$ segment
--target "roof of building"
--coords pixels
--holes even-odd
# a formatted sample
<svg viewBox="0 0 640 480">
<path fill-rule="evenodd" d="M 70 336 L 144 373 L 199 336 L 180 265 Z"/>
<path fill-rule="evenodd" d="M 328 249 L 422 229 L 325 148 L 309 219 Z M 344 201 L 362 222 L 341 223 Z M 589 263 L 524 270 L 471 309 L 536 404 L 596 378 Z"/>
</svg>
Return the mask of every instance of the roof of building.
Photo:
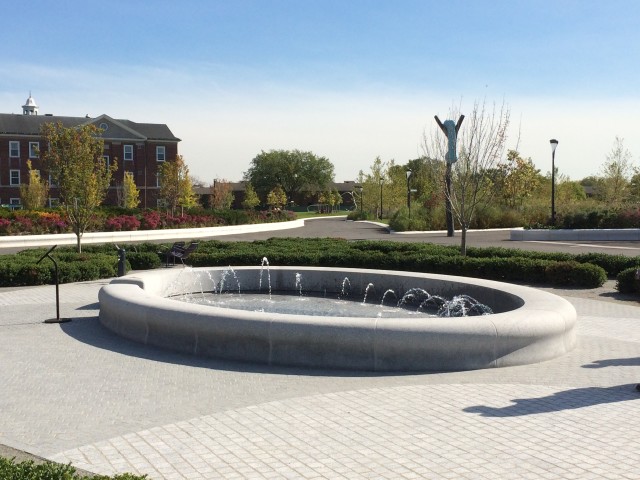
<svg viewBox="0 0 640 480">
<path fill-rule="evenodd" d="M 114 119 L 104 114 L 94 118 L 86 117 L 68 117 L 64 116 L 5 114 L 0 114 L 0 135 L 39 136 L 43 123 L 59 122 L 65 127 L 76 127 L 89 124 L 93 124 L 104 129 L 102 136 L 105 140 L 121 140 L 142 141 L 146 140 L 159 141 L 180 142 L 179 138 L 175 137 L 166 124 L 137 123 L 126 119 Z"/>
</svg>

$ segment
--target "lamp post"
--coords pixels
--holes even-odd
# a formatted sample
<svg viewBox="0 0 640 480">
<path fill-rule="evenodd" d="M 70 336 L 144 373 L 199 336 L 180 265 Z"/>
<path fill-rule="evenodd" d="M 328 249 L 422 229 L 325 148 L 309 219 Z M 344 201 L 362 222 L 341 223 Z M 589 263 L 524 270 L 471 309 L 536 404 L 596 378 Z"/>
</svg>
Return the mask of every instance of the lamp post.
<svg viewBox="0 0 640 480">
<path fill-rule="evenodd" d="M 356 187 L 360 195 L 360 205 L 361 217 L 363 214 L 363 186 L 361 185 Z"/>
<path fill-rule="evenodd" d="M 412 174 L 412 170 L 407 170 L 406 172 L 407 184 L 407 203 L 409 220 L 411 217 L 411 197 L 410 182 L 410 178 Z"/>
<path fill-rule="evenodd" d="M 555 200 L 555 151 L 559 141 L 555 139 L 551 139 L 550 141 L 552 152 L 552 168 L 551 203 L 551 225 L 555 226 L 556 221 Z"/>
<path fill-rule="evenodd" d="M 382 219 L 383 213 L 383 190 L 384 178 L 381 177 L 379 180 L 380 190 L 380 214 L 379 218 Z"/>
</svg>

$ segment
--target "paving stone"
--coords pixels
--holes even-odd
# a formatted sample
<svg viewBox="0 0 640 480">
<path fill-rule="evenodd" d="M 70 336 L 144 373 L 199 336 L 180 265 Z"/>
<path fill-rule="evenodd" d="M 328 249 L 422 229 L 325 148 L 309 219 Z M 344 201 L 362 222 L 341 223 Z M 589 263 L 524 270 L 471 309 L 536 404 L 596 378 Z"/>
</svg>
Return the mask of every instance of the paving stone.
<svg viewBox="0 0 640 480">
<path fill-rule="evenodd" d="M 579 313 L 578 348 L 562 358 L 535 365 L 468 372 L 392 375 L 275 368 L 191 357 L 127 342 L 102 328 L 97 319 L 97 293 L 104 281 L 65 285 L 61 311 L 75 320 L 61 325 L 41 323 L 55 312 L 54 287 L 36 287 L 0 292 L 0 442 L 94 472 L 108 474 L 128 471 L 147 474 L 154 479 L 262 478 L 550 478 L 638 478 L 636 466 L 640 463 L 639 416 L 640 395 L 633 388 L 640 380 L 640 307 L 569 297 Z"/>
</svg>

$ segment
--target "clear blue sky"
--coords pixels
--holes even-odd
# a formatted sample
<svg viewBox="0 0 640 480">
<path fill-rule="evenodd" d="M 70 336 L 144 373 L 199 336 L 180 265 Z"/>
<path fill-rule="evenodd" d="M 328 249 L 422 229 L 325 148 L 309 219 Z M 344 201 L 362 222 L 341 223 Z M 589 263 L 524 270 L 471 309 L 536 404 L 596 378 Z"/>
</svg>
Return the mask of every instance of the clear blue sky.
<svg viewBox="0 0 640 480">
<path fill-rule="evenodd" d="M 0 64 L 0 111 L 19 113 L 30 90 L 43 113 L 96 116 L 102 113 L 141 122 L 166 123 L 182 141 L 180 150 L 195 176 L 209 183 L 215 178 L 239 180 L 253 157 L 263 149 L 298 148 L 326 156 L 336 165 L 337 181 L 355 178 L 359 170 L 367 170 L 376 156 L 402 163 L 421 154 L 420 144 L 423 131 L 434 128 L 433 114 L 445 118 L 452 103 L 469 110 L 475 100 L 506 102 L 511 108 L 513 126 L 509 146 L 516 146 L 544 172 L 550 170 L 550 137 L 560 140 L 556 158 L 560 172 L 576 179 L 598 172 L 617 135 L 623 137 L 637 164 L 640 151 L 640 3 L 633 1 L 462 1 L 301 0 L 153 1 L 41 1 L 5 2 L 0 36 L 3 60 Z"/>
</svg>

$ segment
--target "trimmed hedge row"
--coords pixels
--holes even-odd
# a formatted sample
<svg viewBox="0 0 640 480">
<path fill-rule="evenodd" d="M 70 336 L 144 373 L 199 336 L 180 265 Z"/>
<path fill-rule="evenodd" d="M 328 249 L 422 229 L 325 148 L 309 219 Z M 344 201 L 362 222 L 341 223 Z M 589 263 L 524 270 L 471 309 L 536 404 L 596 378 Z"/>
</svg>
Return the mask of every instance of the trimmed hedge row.
<svg viewBox="0 0 640 480">
<path fill-rule="evenodd" d="M 269 240 L 249 242 L 234 242 L 212 241 L 200 242 L 199 248 L 189 257 L 188 264 L 196 266 L 260 265 L 264 256 L 272 265 L 287 266 L 291 265 L 386 269 L 467 276 L 497 280 L 592 288 L 603 284 L 608 275 L 614 277 L 624 270 L 640 266 L 640 257 L 626 257 L 621 255 L 549 253 L 535 252 L 498 247 L 490 248 L 469 248 L 466 258 L 460 255 L 457 247 L 420 243 L 381 241 L 352 241 L 322 238 L 307 239 L 293 238 L 274 238 Z M 59 262 L 62 282 L 89 280 L 117 275 L 117 250 L 111 245 L 88 245 L 80 255 L 70 247 L 61 248 L 53 252 Z M 47 249 L 36 249 L 22 252 L 17 255 L 0 257 L 0 286 L 33 285 L 53 282 L 53 265 L 49 260 L 35 266 L 35 262 Z M 124 245 L 127 258 L 127 269 L 147 269 L 156 268 L 164 264 L 164 252 L 172 245 L 144 244 Z"/>
<path fill-rule="evenodd" d="M 116 276 L 118 271 L 118 257 L 116 249 L 111 245 L 97 245 L 84 248 L 82 253 L 78 254 L 73 247 L 64 247 L 56 249 L 51 255 L 58 263 L 58 277 L 60 283 L 68 283 L 94 280 Z M 36 263 L 47 251 L 46 247 L 22 251 L 15 255 L 8 255 L 0 256 L 0 287 L 41 285 L 55 283 L 55 266 L 51 260 L 45 259 L 38 264 Z M 160 256 L 154 251 L 135 251 L 136 246 L 131 246 L 131 251 L 127 251 L 126 272 L 132 269 L 139 270 L 156 268 L 161 265 Z M 147 250 L 152 246 L 157 249 L 157 245 L 149 244 L 142 247 Z"/>
<path fill-rule="evenodd" d="M 536 283 L 560 286 L 578 286 L 589 288 L 600 286 L 604 283 L 607 277 L 605 270 L 596 265 L 571 261 L 557 261 L 541 259 L 517 257 L 497 258 L 478 258 L 447 255 L 430 255 L 401 252 L 360 251 L 356 249 L 348 251 L 295 251 L 283 252 L 275 250 L 257 254 L 255 248 L 233 252 L 197 252 L 191 255 L 189 263 L 195 266 L 259 265 L 262 257 L 266 256 L 271 265 L 286 266 L 292 265 L 355 268 L 370 268 L 456 275 L 505 281 Z"/>
<path fill-rule="evenodd" d="M 47 462 L 37 464 L 32 461 L 15 462 L 15 459 L 8 459 L 0 456 L 0 479 L 23 480 L 129 480 L 142 480 L 147 479 L 146 475 L 139 476 L 128 473 L 111 476 L 100 475 L 90 476 L 82 475 L 78 474 L 75 468 L 70 465 L 65 465 Z"/>
</svg>

